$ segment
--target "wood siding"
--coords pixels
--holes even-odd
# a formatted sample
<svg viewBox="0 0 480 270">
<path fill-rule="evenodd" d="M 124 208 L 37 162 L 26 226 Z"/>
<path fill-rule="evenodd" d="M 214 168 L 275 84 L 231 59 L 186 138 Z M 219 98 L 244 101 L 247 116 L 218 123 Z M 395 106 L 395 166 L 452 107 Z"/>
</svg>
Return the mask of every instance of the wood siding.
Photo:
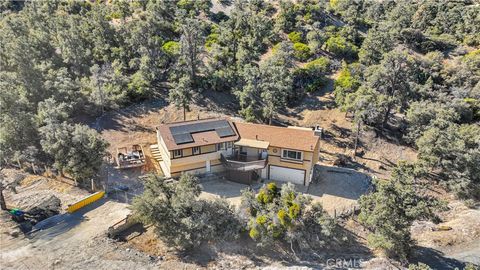
<svg viewBox="0 0 480 270">
<path fill-rule="evenodd" d="M 216 144 L 201 146 L 200 149 L 200 154 L 193 155 L 192 148 L 184 148 L 182 157 L 173 158 L 173 151 L 167 151 L 166 145 L 157 131 L 158 146 L 163 158 L 163 164 L 162 168 L 167 177 L 171 176 L 174 177 L 179 176 L 183 172 L 189 172 L 194 174 L 206 172 L 206 162 L 210 160 L 211 172 L 217 172 L 225 170 L 220 160 L 220 155 L 221 151 L 216 151 Z M 282 149 L 291 149 L 270 146 L 268 149 L 268 165 L 305 170 L 305 181 L 308 182 L 311 176 L 313 165 L 317 163 L 319 158 L 320 140 L 318 140 L 313 151 L 302 151 L 302 161 L 289 160 L 281 158 Z M 251 154 L 258 154 L 257 150 L 254 150 Z"/>
</svg>

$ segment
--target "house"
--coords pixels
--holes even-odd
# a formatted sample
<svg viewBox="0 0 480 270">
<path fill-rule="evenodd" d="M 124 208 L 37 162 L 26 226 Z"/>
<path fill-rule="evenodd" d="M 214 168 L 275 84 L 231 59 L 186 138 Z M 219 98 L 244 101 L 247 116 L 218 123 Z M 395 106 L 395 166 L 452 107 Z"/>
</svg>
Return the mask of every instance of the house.
<svg viewBox="0 0 480 270">
<path fill-rule="evenodd" d="M 166 177 L 177 177 L 183 172 L 198 174 L 212 172 L 226 172 L 227 178 L 233 181 L 249 184 L 261 178 L 294 183 L 304 185 L 308 185 L 312 176 L 314 164 L 318 162 L 320 139 L 313 130 L 305 128 L 280 127 L 249 123 L 233 122 L 228 119 L 205 119 L 165 124 L 157 126 L 157 133 L 158 149 L 161 154 L 160 165 Z"/>
</svg>

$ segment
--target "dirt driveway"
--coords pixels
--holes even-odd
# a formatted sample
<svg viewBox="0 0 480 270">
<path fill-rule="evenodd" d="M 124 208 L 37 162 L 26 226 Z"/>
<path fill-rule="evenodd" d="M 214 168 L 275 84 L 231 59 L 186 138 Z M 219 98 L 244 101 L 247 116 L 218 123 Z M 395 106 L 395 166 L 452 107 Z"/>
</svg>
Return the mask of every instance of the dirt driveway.
<svg viewBox="0 0 480 270">
<path fill-rule="evenodd" d="M 0 248 L 1 268 L 6 269 L 151 269 L 155 268 L 156 262 L 151 261 L 147 255 L 123 249 L 116 248 L 105 235 L 107 228 L 117 221 L 122 219 L 130 212 L 124 204 L 103 199 L 71 215 L 66 214 L 57 216 L 38 225 L 43 229 L 33 234 L 29 238 L 2 239 Z"/>
</svg>

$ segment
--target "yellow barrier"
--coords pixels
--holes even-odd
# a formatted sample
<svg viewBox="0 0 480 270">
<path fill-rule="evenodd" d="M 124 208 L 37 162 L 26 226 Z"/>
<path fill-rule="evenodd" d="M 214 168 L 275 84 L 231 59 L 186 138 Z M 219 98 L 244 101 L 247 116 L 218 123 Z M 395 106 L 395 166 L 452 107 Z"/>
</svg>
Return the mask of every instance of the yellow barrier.
<svg viewBox="0 0 480 270">
<path fill-rule="evenodd" d="M 104 196 L 105 192 L 104 191 L 100 191 L 93 194 L 75 203 L 68 206 L 67 211 L 68 213 L 72 213 L 94 202 L 100 199 Z"/>
</svg>

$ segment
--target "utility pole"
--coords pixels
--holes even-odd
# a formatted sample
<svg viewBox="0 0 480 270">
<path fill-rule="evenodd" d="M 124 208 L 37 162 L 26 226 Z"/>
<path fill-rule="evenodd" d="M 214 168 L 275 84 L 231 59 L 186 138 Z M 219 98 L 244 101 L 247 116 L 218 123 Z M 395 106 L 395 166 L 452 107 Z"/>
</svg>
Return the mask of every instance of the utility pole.
<svg viewBox="0 0 480 270">
<path fill-rule="evenodd" d="M 4 187 L 3 183 L 1 181 L 0 184 L 0 209 L 3 210 L 7 210 L 6 204 L 3 193 Z"/>
</svg>

